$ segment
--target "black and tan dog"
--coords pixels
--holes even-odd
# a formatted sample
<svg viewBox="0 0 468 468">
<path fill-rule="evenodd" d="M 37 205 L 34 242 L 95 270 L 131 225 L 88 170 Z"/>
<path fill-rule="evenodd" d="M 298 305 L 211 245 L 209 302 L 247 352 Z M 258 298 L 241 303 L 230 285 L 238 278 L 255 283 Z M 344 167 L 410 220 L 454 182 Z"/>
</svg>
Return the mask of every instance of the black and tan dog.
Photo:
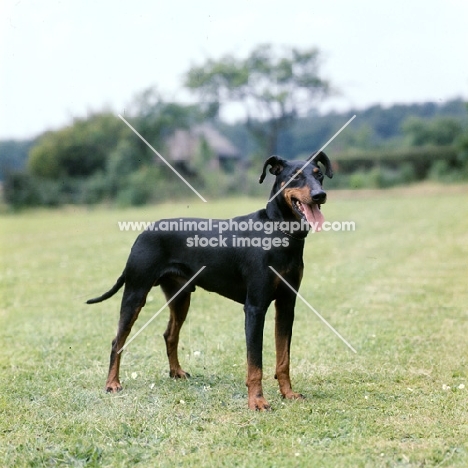
<svg viewBox="0 0 468 468">
<path fill-rule="evenodd" d="M 265 315 L 271 302 L 275 300 L 276 316 L 275 334 L 276 342 L 276 375 L 282 397 L 290 399 L 304 398 L 292 390 L 290 379 L 290 350 L 296 295 L 269 266 L 274 268 L 297 292 L 302 278 L 304 241 L 310 229 L 309 224 L 319 229 L 323 219 L 319 206 L 327 201 L 322 186 L 324 176 L 317 163 L 321 163 L 327 176 L 331 178 L 333 174 L 329 158 L 321 151 L 304 169 L 305 161 L 289 161 L 273 156 L 266 160 L 259 182 L 263 183 L 267 167 L 276 178 L 271 192 L 272 198 L 265 209 L 229 220 L 207 220 L 184 218 L 176 221 L 180 225 L 187 222 L 190 227 L 204 225 L 201 230 L 180 231 L 156 229 L 147 230 L 140 234 L 133 246 L 124 270 L 112 289 L 97 298 L 88 300 L 89 304 L 100 302 L 112 296 L 124 285 L 117 335 L 113 341 L 106 390 L 110 392 L 119 392 L 122 388 L 119 380 L 120 352 L 146 300 L 146 296 L 152 287 L 159 285 L 169 301 L 179 290 L 183 289 L 170 304 L 170 317 L 165 336 L 171 378 L 185 378 L 190 376 L 180 366 L 178 358 L 179 333 L 188 312 L 191 294 L 197 286 L 217 293 L 244 305 L 248 371 L 246 384 L 248 388 L 248 405 L 251 409 L 266 410 L 270 407 L 262 392 L 262 350 Z M 191 282 L 191 278 L 203 267 L 203 271 Z"/>
</svg>

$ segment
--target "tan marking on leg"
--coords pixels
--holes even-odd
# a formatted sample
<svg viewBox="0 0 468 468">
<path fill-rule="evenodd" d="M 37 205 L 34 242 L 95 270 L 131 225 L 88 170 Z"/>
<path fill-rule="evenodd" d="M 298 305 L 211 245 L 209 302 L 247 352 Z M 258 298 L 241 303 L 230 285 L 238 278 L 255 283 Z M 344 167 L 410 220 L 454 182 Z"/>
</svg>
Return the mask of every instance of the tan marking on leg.
<svg viewBox="0 0 468 468">
<path fill-rule="evenodd" d="M 280 392 L 284 398 L 291 399 L 304 399 L 303 395 L 293 391 L 290 378 L 290 357 L 291 335 L 283 330 L 280 323 L 281 322 L 279 316 L 280 312 L 279 308 L 281 307 L 277 299 L 275 303 L 276 312 L 275 331 L 276 361 L 276 372 L 275 377 L 278 381 Z M 300 274 L 302 279 L 302 268 Z"/>
<path fill-rule="evenodd" d="M 186 318 L 190 305 L 190 293 L 183 293 L 178 297 L 169 305 L 170 311 L 170 316 L 167 328 L 163 336 L 164 336 L 169 364 L 169 373 L 171 378 L 188 378 L 191 376 L 181 368 L 178 357 L 178 347 L 180 332 L 182 326 Z M 167 286 L 163 289 L 167 299 L 170 299 L 174 293 L 173 288 Z M 178 283 L 177 290 L 182 286 Z"/>
<path fill-rule="evenodd" d="M 262 382 L 262 369 L 259 368 L 248 363 L 248 371 L 246 384 L 248 388 L 248 406 L 250 410 L 267 411 L 271 409 L 269 404 L 263 395 Z"/>
</svg>

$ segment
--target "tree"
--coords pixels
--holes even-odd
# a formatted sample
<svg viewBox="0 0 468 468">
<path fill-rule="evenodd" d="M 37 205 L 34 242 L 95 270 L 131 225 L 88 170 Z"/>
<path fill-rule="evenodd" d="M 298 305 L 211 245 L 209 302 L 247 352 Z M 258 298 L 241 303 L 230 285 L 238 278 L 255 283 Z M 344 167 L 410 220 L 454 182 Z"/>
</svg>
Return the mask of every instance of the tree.
<svg viewBox="0 0 468 468">
<path fill-rule="evenodd" d="M 28 168 L 32 175 L 50 179 L 58 179 L 64 177 L 86 177 L 97 171 L 105 168 L 108 154 L 114 149 L 118 141 L 130 130 L 111 113 L 104 112 L 94 114 L 86 118 L 76 118 L 71 125 L 56 131 L 51 131 L 44 133 L 30 150 L 28 164 Z"/>
<path fill-rule="evenodd" d="M 439 116 L 429 120 L 416 117 L 408 117 L 404 122 L 402 126 L 403 132 L 412 146 L 435 145 L 443 146 L 452 145 L 462 133 L 462 126 L 459 119 L 452 117 Z"/>
<path fill-rule="evenodd" d="M 254 49 L 246 59 L 239 59 L 229 54 L 218 60 L 208 60 L 204 65 L 192 67 L 185 76 L 185 86 L 197 94 L 205 104 L 207 112 L 214 116 L 219 112 L 221 106 L 227 102 L 241 102 L 244 106 L 247 118 L 247 127 L 268 155 L 276 153 L 279 133 L 290 127 L 299 116 L 304 115 L 316 105 L 318 99 L 327 95 L 330 90 L 329 83 L 319 76 L 319 51 L 315 48 L 304 50 L 293 48 L 286 48 L 280 53 L 270 45 L 261 45 Z"/>
<path fill-rule="evenodd" d="M 133 171 L 144 165 L 152 165 L 155 155 L 140 138 L 133 133 L 130 128 L 115 115 L 109 112 L 94 113 L 86 118 L 77 118 L 68 126 L 58 130 L 44 133 L 32 148 L 29 154 L 28 168 L 32 175 L 52 179 L 67 177 L 76 178 L 85 178 L 99 171 L 108 172 L 110 166 L 119 166 L 112 159 L 126 159 L 124 173 L 128 172 L 129 166 Z M 164 101 L 156 91 L 149 89 L 138 95 L 131 104 L 126 117 L 145 139 L 154 147 L 162 151 L 166 138 L 177 128 L 187 128 L 194 122 L 199 121 L 199 110 L 194 106 L 186 106 Z"/>
<path fill-rule="evenodd" d="M 186 105 L 164 100 L 160 93 L 155 88 L 148 88 L 136 95 L 129 109 L 129 115 L 125 116 L 138 131 L 154 148 L 163 153 L 168 138 L 178 129 L 188 129 L 206 119 L 205 113 L 196 105 Z M 143 164 L 147 164 L 154 160 L 156 156 L 148 146 L 140 138 L 132 134 L 130 140 L 134 146 L 134 154 L 136 154 Z"/>
</svg>

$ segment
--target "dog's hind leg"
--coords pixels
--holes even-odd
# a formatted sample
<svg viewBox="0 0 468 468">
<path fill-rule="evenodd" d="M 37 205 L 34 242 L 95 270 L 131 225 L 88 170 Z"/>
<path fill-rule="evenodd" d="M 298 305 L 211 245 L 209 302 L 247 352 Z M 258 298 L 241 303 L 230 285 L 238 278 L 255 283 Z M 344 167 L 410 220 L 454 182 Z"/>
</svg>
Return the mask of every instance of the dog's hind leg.
<svg viewBox="0 0 468 468">
<path fill-rule="evenodd" d="M 176 298 L 172 300 L 169 305 L 170 311 L 170 316 L 167 328 L 163 336 L 165 340 L 170 371 L 169 373 L 171 378 L 188 378 L 191 376 L 181 368 L 178 358 L 178 347 L 180 330 L 186 318 L 190 306 L 191 290 L 184 290 L 178 294 Z M 168 301 L 178 292 L 185 282 L 174 279 L 168 279 L 161 282 L 161 287 Z"/>
<path fill-rule="evenodd" d="M 147 295 L 150 288 L 139 289 L 131 288 L 126 285 L 122 299 L 118 328 L 116 336 L 112 342 L 112 348 L 110 358 L 110 363 L 108 376 L 106 384 L 106 391 L 112 393 L 122 390 L 119 378 L 119 372 L 121 356 L 121 351 L 134 323 L 138 317 L 139 313 L 145 304 Z"/>
</svg>

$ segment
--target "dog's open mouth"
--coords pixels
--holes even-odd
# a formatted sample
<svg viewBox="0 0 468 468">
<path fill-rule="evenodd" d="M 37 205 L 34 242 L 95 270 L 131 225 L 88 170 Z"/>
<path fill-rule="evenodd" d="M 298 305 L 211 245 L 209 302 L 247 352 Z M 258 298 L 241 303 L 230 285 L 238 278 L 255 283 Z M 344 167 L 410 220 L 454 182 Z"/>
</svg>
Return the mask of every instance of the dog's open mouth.
<svg viewBox="0 0 468 468">
<path fill-rule="evenodd" d="M 294 207 L 298 213 L 302 218 L 307 220 L 313 231 L 320 231 L 325 220 L 320 208 L 322 206 L 319 204 L 311 203 L 310 205 L 302 202 L 300 200 L 293 198 L 292 201 Z"/>
</svg>

